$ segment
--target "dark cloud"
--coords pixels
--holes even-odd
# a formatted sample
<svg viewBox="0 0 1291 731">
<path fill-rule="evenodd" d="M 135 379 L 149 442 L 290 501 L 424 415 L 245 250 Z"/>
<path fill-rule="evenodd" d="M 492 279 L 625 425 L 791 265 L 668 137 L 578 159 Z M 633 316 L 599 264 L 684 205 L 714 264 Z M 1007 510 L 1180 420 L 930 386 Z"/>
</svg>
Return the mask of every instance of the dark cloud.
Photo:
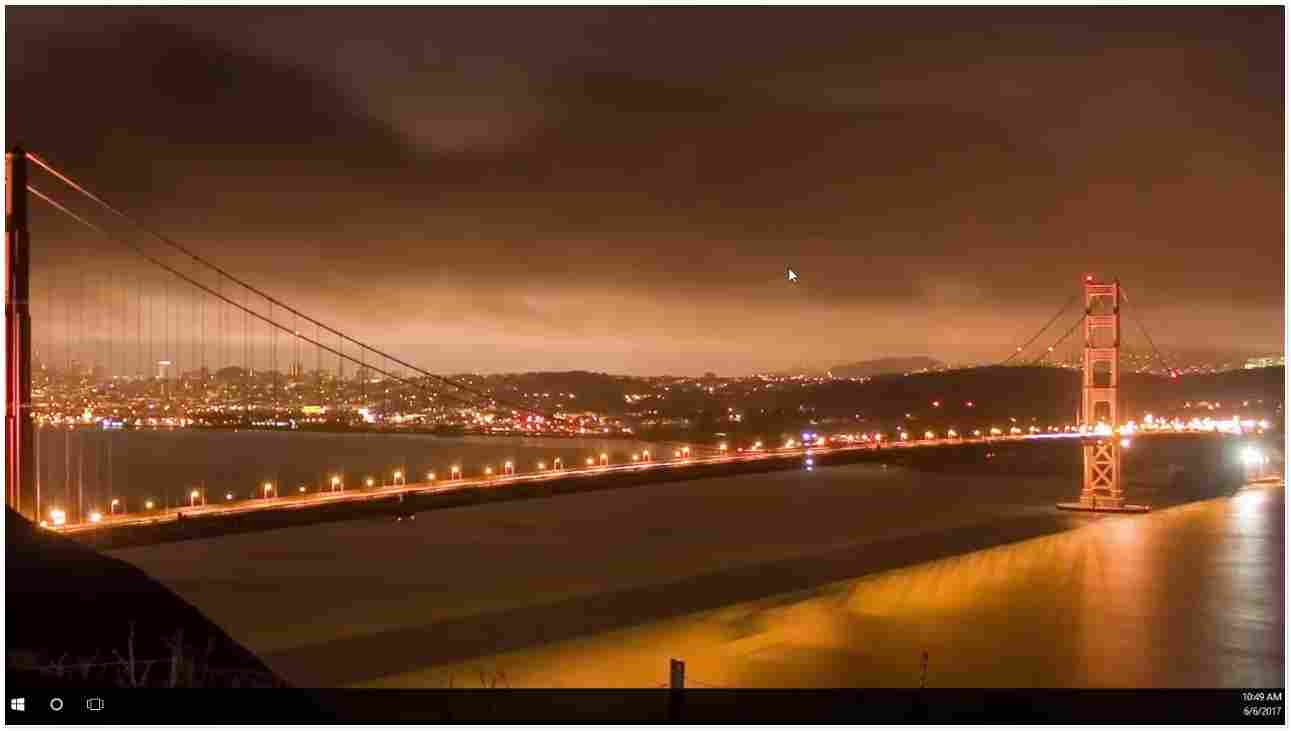
<svg viewBox="0 0 1291 731">
<path fill-rule="evenodd" d="M 1259 349 L 1280 347 L 1282 327 L 1282 8 L 730 8 L 68 9 L 8 8 L 7 138 L 41 151 L 258 282 L 406 349 L 438 369 L 575 367 L 696 372 L 918 352 L 951 359 L 988 357 L 1049 316 L 1090 268 L 1124 279 L 1165 343 L 1190 344 L 1192 333 L 1218 325 L 1217 345 Z M 779 273 L 790 260 L 807 276 L 804 288 L 780 287 Z"/>
</svg>

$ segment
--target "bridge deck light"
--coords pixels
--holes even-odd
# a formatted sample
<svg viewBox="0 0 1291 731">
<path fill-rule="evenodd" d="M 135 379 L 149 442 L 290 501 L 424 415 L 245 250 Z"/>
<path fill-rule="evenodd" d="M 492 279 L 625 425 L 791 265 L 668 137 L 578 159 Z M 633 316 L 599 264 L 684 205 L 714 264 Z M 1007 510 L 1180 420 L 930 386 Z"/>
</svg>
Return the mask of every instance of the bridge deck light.
<svg viewBox="0 0 1291 731">
<path fill-rule="evenodd" d="M 1262 464 L 1264 460 L 1261 451 L 1254 447 L 1246 447 L 1241 454 L 1241 460 L 1248 466 L 1253 466 Z"/>
</svg>

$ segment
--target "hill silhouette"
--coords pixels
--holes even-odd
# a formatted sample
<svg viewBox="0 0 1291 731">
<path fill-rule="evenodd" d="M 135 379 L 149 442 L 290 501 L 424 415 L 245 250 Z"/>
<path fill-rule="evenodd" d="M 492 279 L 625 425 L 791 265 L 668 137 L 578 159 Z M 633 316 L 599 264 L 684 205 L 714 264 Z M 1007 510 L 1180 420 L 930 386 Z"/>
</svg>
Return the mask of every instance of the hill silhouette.
<svg viewBox="0 0 1291 731">
<path fill-rule="evenodd" d="M 799 399 L 818 417 L 862 417 L 890 423 L 908 418 L 945 426 L 967 426 L 998 422 L 1004 427 L 1013 419 L 1047 424 L 1069 424 L 1075 419 L 1081 396 L 1081 372 L 1057 368 L 1023 366 L 1019 367 L 987 367 L 918 374 L 877 376 L 867 382 L 835 381 L 809 386 Z M 1263 399 L 1270 413 L 1281 403 L 1284 368 L 1265 368 L 1172 378 L 1143 374 L 1122 374 L 1121 390 L 1123 418 L 1139 418 L 1144 411 L 1166 413 L 1181 410 L 1185 404 L 1203 400 L 1240 405 L 1243 400 L 1254 404 Z M 1231 410 L 1212 413 L 1215 418 L 1232 416 Z"/>
<path fill-rule="evenodd" d="M 941 361 L 925 356 L 914 356 L 912 357 L 894 357 L 869 360 L 837 365 L 827 370 L 836 378 L 864 378 L 887 374 L 910 373 L 933 369 L 943 365 Z"/>
<path fill-rule="evenodd" d="M 6 667 L 11 687 L 94 686 L 280 687 L 285 685 L 254 654 L 239 644 L 197 609 L 136 567 L 99 553 L 64 536 L 37 527 L 11 509 L 6 509 L 6 616 L 8 639 Z"/>
</svg>

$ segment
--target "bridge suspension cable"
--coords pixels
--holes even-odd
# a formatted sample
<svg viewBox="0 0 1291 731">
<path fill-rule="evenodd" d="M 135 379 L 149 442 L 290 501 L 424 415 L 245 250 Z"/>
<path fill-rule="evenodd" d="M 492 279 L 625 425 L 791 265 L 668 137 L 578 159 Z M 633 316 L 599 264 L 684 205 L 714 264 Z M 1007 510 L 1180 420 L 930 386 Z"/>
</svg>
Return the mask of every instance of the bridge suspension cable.
<svg viewBox="0 0 1291 731">
<path fill-rule="evenodd" d="M 1006 365 L 1015 358 L 1020 355 L 1037 340 L 1074 304 L 1079 300 L 1081 294 L 1077 293 L 1069 298 L 1055 314 L 1030 338 L 1020 346 L 1015 349 L 1010 355 L 1001 361 L 998 365 Z"/>
<path fill-rule="evenodd" d="M 27 151 L 27 157 L 62 182 L 113 214 L 188 257 L 241 287 L 303 320 L 375 354 L 426 377 L 494 403 L 555 421 L 555 417 L 539 409 L 508 401 L 469 386 L 447 377 L 435 374 L 361 341 L 298 310 L 232 274 L 188 248 L 117 208 L 36 154 Z M 284 328 L 274 323 L 275 327 Z"/>
<path fill-rule="evenodd" d="M 1127 308 L 1128 313 L 1144 336 L 1157 359 L 1166 370 L 1171 378 L 1177 378 L 1178 374 L 1176 370 L 1171 367 L 1164 355 L 1156 345 L 1147 329 L 1142 322 L 1135 314 L 1132 308 Z M 1121 299 L 1127 305 L 1129 305 L 1128 295 L 1123 287 L 1121 289 Z"/>
<path fill-rule="evenodd" d="M 1081 326 L 1085 319 L 1085 314 L 1082 312 L 1068 330 L 1051 345 L 1039 356 L 1031 362 L 1031 365 L 1039 365 L 1049 358 L 1056 350 L 1065 341 Z"/>
<path fill-rule="evenodd" d="M 56 209 L 105 237 L 127 247 L 146 260 L 191 285 L 217 298 L 244 313 L 244 317 L 253 317 L 278 330 L 288 330 L 285 326 L 279 324 L 268 317 L 214 290 L 153 256 L 135 244 L 113 235 L 101 227 L 77 214 L 29 184 L 27 190 Z M 402 377 L 388 370 L 367 364 L 367 370 L 374 371 L 403 384 L 424 390 L 430 390 L 425 383 Z M 360 362 L 333 349 L 325 344 L 304 336 L 300 336 L 303 341 L 353 362 Z M 473 408 L 479 404 L 456 396 L 431 391 L 436 395 Z"/>
</svg>

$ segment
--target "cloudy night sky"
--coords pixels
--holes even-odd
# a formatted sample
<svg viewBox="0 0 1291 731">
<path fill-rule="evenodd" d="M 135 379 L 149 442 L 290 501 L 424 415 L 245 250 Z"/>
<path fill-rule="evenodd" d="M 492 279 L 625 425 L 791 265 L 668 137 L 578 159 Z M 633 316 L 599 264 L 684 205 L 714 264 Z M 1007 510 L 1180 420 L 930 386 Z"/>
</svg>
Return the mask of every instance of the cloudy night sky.
<svg viewBox="0 0 1291 731">
<path fill-rule="evenodd" d="M 1075 293 L 1084 272 L 1119 278 L 1160 346 L 1283 351 L 1283 8 L 1258 8 L 389 8 L 6 8 L 6 141 L 37 152 L 224 266 L 289 302 L 438 372 L 579 369 L 642 374 L 722 373 L 906 355 L 975 362 L 1003 357 Z M 82 234 L 45 209 L 32 208 L 36 260 L 80 247 Z M 789 264 L 804 277 L 797 287 L 782 279 Z"/>
</svg>

